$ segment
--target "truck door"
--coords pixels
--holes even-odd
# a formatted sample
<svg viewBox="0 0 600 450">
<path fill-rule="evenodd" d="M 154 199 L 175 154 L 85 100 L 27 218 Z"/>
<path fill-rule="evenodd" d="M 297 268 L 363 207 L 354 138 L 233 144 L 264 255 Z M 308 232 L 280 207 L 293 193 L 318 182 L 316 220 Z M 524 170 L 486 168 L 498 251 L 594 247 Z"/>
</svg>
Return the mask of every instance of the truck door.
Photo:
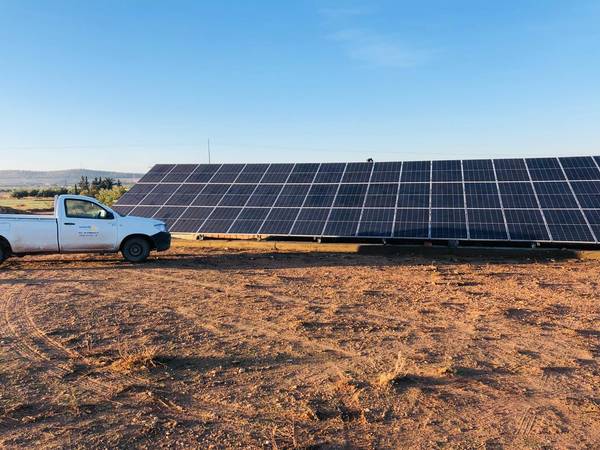
<svg viewBox="0 0 600 450">
<path fill-rule="evenodd" d="M 58 218 L 60 249 L 64 252 L 114 250 L 117 242 L 117 220 L 112 213 L 93 202 L 79 199 L 65 199 L 63 217 Z"/>
</svg>

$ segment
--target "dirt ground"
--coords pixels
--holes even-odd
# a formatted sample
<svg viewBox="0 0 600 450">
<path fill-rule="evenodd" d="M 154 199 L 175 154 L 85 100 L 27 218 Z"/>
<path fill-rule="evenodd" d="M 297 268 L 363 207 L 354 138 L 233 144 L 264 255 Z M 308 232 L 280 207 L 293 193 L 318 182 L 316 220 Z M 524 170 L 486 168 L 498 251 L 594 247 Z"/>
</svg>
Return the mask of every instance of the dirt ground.
<svg viewBox="0 0 600 450">
<path fill-rule="evenodd" d="M 264 251 L 176 248 L 144 265 L 126 264 L 115 256 L 51 256 L 10 260 L 0 268 L 0 448 L 75 448 L 453 448 L 476 449 L 549 448 L 598 449 L 600 442 L 600 278 L 598 261 L 515 258 L 395 256 L 347 254 L 287 254 Z"/>
</svg>

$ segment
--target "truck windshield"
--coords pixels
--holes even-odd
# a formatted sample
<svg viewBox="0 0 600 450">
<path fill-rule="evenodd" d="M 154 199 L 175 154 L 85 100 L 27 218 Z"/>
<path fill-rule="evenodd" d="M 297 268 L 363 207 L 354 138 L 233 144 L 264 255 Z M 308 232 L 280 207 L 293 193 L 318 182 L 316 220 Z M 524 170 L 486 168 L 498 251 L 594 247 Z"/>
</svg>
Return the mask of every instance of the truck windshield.
<svg viewBox="0 0 600 450">
<path fill-rule="evenodd" d="M 65 202 L 65 212 L 67 217 L 72 218 L 95 219 L 107 219 L 105 220 L 113 219 L 113 215 L 103 208 L 91 202 L 83 200 L 73 199 L 67 199 Z"/>
</svg>

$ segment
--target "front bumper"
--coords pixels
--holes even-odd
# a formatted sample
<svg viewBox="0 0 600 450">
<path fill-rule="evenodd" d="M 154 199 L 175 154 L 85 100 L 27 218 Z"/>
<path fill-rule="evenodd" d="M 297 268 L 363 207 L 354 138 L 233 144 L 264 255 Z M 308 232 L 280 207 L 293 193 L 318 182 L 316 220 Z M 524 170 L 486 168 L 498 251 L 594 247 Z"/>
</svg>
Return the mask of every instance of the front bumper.
<svg viewBox="0 0 600 450">
<path fill-rule="evenodd" d="M 150 237 L 153 243 L 155 250 L 159 251 L 165 251 L 169 249 L 171 245 L 171 234 L 168 232 L 160 232 Z"/>
</svg>

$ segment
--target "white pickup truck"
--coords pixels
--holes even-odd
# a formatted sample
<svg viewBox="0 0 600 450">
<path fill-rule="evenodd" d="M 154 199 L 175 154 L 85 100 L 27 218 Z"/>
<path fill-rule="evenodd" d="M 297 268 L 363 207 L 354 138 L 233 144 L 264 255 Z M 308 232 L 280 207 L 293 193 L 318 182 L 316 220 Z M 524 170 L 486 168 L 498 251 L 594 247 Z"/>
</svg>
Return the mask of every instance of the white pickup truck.
<svg viewBox="0 0 600 450">
<path fill-rule="evenodd" d="M 171 237 L 165 224 L 157 220 L 130 216 L 124 217 L 92 198 L 74 195 L 62 195 L 55 198 L 55 212 L 53 216 L 15 215 L 0 214 L 0 263 L 11 255 L 62 253 L 114 253 L 121 251 L 125 259 L 132 262 L 144 262 L 152 250 L 163 251 L 170 247 Z"/>
</svg>

